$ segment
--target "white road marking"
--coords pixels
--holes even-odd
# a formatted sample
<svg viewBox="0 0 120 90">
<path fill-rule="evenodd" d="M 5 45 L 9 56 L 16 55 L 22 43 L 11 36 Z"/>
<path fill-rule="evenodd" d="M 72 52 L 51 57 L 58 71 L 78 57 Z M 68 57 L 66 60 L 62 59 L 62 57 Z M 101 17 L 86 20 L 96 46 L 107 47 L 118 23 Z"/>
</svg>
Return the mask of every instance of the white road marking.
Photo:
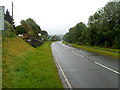
<svg viewBox="0 0 120 90">
<path fill-rule="evenodd" d="M 67 48 L 72 48 L 66 45 L 61 43 L 61 45 L 62 45 Z"/>
<path fill-rule="evenodd" d="M 99 63 L 97 62 L 93 62 L 98 65 L 111 71 L 117 74 L 120 74 L 119 72 L 112 69 Z"/>
<path fill-rule="evenodd" d="M 72 48 L 73 51 L 75 48 Z"/>
<path fill-rule="evenodd" d="M 74 54 L 78 54 L 77 55 L 82 57 L 84 56 L 77 53 Z"/>
<path fill-rule="evenodd" d="M 65 47 L 70 49 L 71 47 L 63 45 L 65 46 Z"/>
<path fill-rule="evenodd" d="M 84 56 L 74 52 L 75 51 L 72 51 L 73 53 L 81 57 L 85 57 Z"/>
<path fill-rule="evenodd" d="M 70 84 L 68 80 L 61 67 L 57 59 L 55 58 L 60 69 L 68 85 L 70 89 L 71 90 L 72 90 L 72 86 Z"/>
<path fill-rule="evenodd" d="M 75 48 L 70 47 L 63 44 L 61 44 L 67 48 L 74 50 Z M 83 55 L 81 55 L 77 53 L 76 53 L 73 51 L 72 50 L 73 53 L 81 57 L 83 57 Z"/>
</svg>

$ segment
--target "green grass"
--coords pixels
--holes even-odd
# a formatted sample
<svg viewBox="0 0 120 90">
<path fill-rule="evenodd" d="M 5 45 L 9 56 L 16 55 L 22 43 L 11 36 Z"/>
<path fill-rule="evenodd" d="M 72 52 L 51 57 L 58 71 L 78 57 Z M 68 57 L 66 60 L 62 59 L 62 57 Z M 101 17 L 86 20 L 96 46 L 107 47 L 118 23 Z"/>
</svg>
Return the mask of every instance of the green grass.
<svg viewBox="0 0 120 90">
<path fill-rule="evenodd" d="M 90 46 L 86 46 L 74 44 L 73 43 L 71 44 L 72 43 L 62 42 L 65 44 L 69 45 L 73 47 L 82 49 L 88 51 L 102 55 L 109 56 L 113 58 L 119 59 L 118 58 L 120 59 L 120 53 L 118 53 L 120 50 L 114 49 L 103 48 Z"/>
<path fill-rule="evenodd" d="M 33 48 L 22 40 L 18 38 L 14 38 L 10 39 L 8 38 L 3 41 L 4 50 L 2 51 L 4 52 L 3 59 L 3 88 L 63 88 L 61 81 L 59 77 L 58 72 L 53 59 L 51 50 L 50 46 L 52 42 L 47 42 L 41 46 L 35 49 L 36 48 Z M 10 50 L 12 51 L 7 51 Z"/>
<path fill-rule="evenodd" d="M 0 90 L 2 87 L 2 37 L 0 35 Z M 0 32 L 1 34 L 1 30 Z"/>
<path fill-rule="evenodd" d="M 120 49 L 115 49 L 107 48 L 103 48 L 95 46 L 88 46 L 96 49 L 98 49 L 106 51 L 116 52 L 116 53 L 120 52 Z"/>
</svg>

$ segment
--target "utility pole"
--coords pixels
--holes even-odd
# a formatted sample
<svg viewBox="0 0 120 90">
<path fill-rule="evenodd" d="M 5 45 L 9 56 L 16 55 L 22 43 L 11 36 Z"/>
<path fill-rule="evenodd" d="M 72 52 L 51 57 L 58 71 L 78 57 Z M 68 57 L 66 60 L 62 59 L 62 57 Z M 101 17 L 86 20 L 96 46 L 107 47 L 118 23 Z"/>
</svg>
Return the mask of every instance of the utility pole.
<svg viewBox="0 0 120 90">
<path fill-rule="evenodd" d="M 12 3 L 12 27 L 13 25 L 13 1 Z"/>
</svg>

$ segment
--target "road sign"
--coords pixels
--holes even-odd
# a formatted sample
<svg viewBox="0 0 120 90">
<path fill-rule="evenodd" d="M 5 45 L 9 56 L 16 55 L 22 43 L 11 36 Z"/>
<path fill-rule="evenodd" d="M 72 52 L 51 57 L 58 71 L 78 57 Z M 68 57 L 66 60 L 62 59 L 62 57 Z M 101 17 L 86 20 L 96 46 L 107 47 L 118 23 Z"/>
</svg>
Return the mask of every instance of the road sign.
<svg viewBox="0 0 120 90">
<path fill-rule="evenodd" d="M 4 6 L 0 6 L 0 30 L 4 30 Z"/>
</svg>

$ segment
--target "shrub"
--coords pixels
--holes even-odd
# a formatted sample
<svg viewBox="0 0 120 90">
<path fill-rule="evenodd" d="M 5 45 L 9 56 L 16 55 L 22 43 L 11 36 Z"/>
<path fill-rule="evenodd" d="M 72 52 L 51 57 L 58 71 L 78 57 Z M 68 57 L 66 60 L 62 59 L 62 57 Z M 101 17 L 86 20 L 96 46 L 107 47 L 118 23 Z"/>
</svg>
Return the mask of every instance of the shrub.
<svg viewBox="0 0 120 90">
<path fill-rule="evenodd" d="M 106 40 L 104 47 L 108 48 L 110 45 L 111 44 L 107 41 Z"/>
<path fill-rule="evenodd" d="M 113 47 L 119 49 L 120 49 L 120 36 L 116 36 L 115 38 Z"/>
</svg>

